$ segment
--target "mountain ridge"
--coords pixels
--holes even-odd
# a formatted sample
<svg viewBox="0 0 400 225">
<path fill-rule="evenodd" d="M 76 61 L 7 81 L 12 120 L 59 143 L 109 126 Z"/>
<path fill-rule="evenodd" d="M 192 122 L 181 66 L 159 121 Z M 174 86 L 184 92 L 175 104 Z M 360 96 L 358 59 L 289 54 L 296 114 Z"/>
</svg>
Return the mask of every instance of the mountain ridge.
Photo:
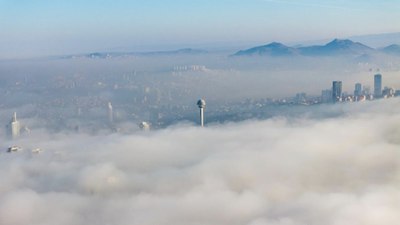
<svg viewBox="0 0 400 225">
<path fill-rule="evenodd" d="M 388 54 L 396 55 L 400 55 L 400 45 L 394 44 L 387 46 L 381 49 L 381 51 L 382 51 Z"/>
<path fill-rule="evenodd" d="M 349 39 L 335 39 L 330 42 L 324 45 L 314 45 L 302 47 L 290 47 L 278 42 L 273 42 L 266 45 L 258 46 L 236 52 L 233 56 L 299 56 L 323 56 L 346 55 L 350 55 L 357 56 L 381 52 L 385 53 L 392 52 L 400 54 L 400 46 L 396 45 L 391 45 L 386 47 L 382 49 L 375 49 L 359 42 L 355 42 Z"/>
<path fill-rule="evenodd" d="M 285 56 L 294 54 L 298 54 L 298 52 L 296 48 L 290 47 L 278 42 L 272 42 L 272 43 L 265 45 L 257 47 L 254 47 L 247 50 L 243 50 L 236 53 L 235 55 L 239 55 L 237 56 L 251 54 L 261 55 L 268 54 L 274 56 Z"/>
<path fill-rule="evenodd" d="M 191 55 L 204 54 L 209 53 L 205 50 L 188 48 L 182 48 L 182 49 L 167 51 L 160 51 L 138 52 L 95 52 L 83 54 L 65 56 L 64 58 L 85 58 L 100 59 L 111 58 L 120 57 L 141 56 L 162 56 L 183 55 Z"/>
</svg>

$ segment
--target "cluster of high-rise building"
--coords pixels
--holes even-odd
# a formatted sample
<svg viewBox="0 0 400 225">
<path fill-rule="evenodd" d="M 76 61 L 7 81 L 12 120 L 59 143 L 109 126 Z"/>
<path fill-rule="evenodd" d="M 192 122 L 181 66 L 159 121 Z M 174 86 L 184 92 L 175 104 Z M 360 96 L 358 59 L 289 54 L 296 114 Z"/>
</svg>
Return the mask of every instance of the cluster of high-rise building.
<svg viewBox="0 0 400 225">
<path fill-rule="evenodd" d="M 321 102 L 325 103 L 332 102 L 336 103 L 337 102 L 342 102 L 370 100 L 384 98 L 388 98 L 396 96 L 400 94 L 400 92 L 390 87 L 386 87 L 382 88 L 382 74 L 374 74 L 374 88 L 372 94 L 368 86 L 364 86 L 360 83 L 356 83 L 353 94 L 347 94 L 343 92 L 343 88 L 342 81 L 332 81 L 332 89 L 323 90 L 321 96 Z"/>
</svg>

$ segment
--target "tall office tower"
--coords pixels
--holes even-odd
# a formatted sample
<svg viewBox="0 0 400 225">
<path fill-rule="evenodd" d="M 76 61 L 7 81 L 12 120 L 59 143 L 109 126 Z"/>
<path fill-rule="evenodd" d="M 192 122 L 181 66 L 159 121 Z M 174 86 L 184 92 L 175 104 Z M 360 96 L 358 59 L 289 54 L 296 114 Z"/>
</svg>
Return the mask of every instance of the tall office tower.
<svg viewBox="0 0 400 225">
<path fill-rule="evenodd" d="M 114 117 L 113 112 L 113 108 L 111 102 L 108 102 L 108 115 L 109 123 L 113 123 L 113 119 Z"/>
<path fill-rule="evenodd" d="M 333 81 L 332 86 L 332 101 L 335 102 L 341 101 L 342 93 L 342 81 Z"/>
<path fill-rule="evenodd" d="M 380 98 L 382 95 L 382 76 L 381 74 L 378 74 L 374 75 L 374 97 L 376 98 Z"/>
<path fill-rule="evenodd" d="M 330 89 L 326 89 L 328 90 L 322 90 L 321 95 L 321 102 L 324 103 L 328 103 L 332 101 L 332 90 Z"/>
<path fill-rule="evenodd" d="M 197 106 L 199 107 L 200 111 L 200 123 L 201 127 L 204 127 L 204 109 L 206 105 L 206 104 L 205 100 L 201 99 L 199 101 L 198 99 Z"/>
<path fill-rule="evenodd" d="M 360 83 L 356 83 L 355 85 L 354 96 L 358 97 L 362 95 L 362 84 Z"/>
<path fill-rule="evenodd" d="M 12 138 L 18 138 L 16 137 L 20 136 L 20 124 L 18 120 L 17 122 L 17 119 L 16 112 L 14 112 L 10 125 L 11 131 L 10 129 Z"/>
</svg>

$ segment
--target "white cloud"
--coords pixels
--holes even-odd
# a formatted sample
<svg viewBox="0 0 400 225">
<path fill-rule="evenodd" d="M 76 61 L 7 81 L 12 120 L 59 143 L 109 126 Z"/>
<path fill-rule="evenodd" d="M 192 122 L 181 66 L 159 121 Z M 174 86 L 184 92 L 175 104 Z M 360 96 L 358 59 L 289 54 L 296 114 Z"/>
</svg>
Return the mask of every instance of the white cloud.
<svg viewBox="0 0 400 225">
<path fill-rule="evenodd" d="M 342 117 L 318 119 L 294 119 L 278 118 L 262 121 L 251 121 L 214 126 L 203 129 L 195 127 L 176 127 L 148 133 L 121 136 L 115 135 L 84 136 L 74 135 L 53 135 L 33 133 L 31 137 L 20 141 L 25 150 L 12 154 L 0 153 L 0 224 L 141 224 L 227 224 L 272 225 L 339 224 L 343 225 L 398 224 L 400 207 L 399 174 L 400 99 L 364 103 L 326 106 L 325 110 L 342 111 Z M 29 152 L 30 148 L 39 146 L 45 150 L 36 155 Z"/>
</svg>

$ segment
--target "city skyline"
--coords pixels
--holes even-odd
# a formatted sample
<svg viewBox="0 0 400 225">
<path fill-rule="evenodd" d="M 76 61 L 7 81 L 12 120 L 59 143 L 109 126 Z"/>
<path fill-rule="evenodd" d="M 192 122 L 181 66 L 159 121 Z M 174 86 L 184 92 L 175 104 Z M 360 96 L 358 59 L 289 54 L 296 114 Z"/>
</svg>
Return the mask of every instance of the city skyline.
<svg viewBox="0 0 400 225">
<path fill-rule="evenodd" d="M 163 1 L 159 0 L 143 1 L 104 0 L 100 1 L 56 1 L 42 0 L 33 2 L 22 1 L 0 0 L 0 34 L 3 38 L 0 42 L 0 57 L 23 57 L 84 52 L 88 51 L 128 49 L 139 50 L 158 50 L 179 48 L 191 46 L 195 47 L 202 46 L 214 47 L 235 46 L 252 43 L 265 43 L 278 40 L 285 42 L 297 42 L 322 39 L 343 38 L 356 35 L 399 32 L 400 23 L 397 19 L 400 3 L 392 1 L 325 1 L 303 0 L 299 1 L 283 0 L 261 0 L 241 1 L 237 0 L 203 1 L 195 1 L 187 2 L 180 0 Z"/>
<path fill-rule="evenodd" d="M 343 81 L 339 80 L 332 81 L 332 89 L 323 89 L 320 96 L 308 95 L 306 92 L 298 93 L 293 97 L 286 97 L 278 99 L 269 98 L 267 95 L 262 99 L 254 99 L 250 102 L 245 104 L 248 109 L 255 106 L 282 105 L 304 105 L 309 106 L 329 103 L 350 102 L 357 102 L 362 101 L 396 97 L 400 96 L 400 90 L 386 85 L 383 88 L 382 78 L 384 77 L 379 73 L 372 76 L 374 89 L 371 93 L 370 86 L 357 82 L 354 86 L 354 92 L 343 90 Z M 30 134 L 30 129 L 25 126 L 22 127 L 17 119 L 16 112 L 14 112 L 12 119 L 8 127 L 8 131 L 11 138 L 16 140 L 20 135 L 21 131 Z M 117 133 L 121 131 L 120 127 L 116 126 L 114 119 L 113 107 L 111 102 L 107 102 L 106 106 L 107 110 L 107 121 L 101 122 L 101 118 L 98 122 L 100 126 L 108 124 L 110 130 Z M 160 129 L 166 128 L 164 126 L 160 126 L 160 124 L 172 125 L 156 117 L 153 121 L 150 117 L 148 121 L 141 121 L 137 126 L 143 131 L 149 131 L 151 125 L 155 125 L 151 128 Z M 204 110 L 206 105 L 205 99 L 199 99 L 196 103 L 200 111 L 198 124 L 203 128 L 205 124 Z M 243 104 L 243 102 L 233 102 L 229 104 L 220 106 L 218 106 L 226 109 L 230 107 L 234 108 L 238 104 Z M 76 132 L 80 132 L 80 124 L 73 128 Z M 78 117 L 81 117 L 81 108 L 78 106 Z M 221 123 L 229 121 L 227 118 L 226 120 L 212 121 Z M 252 110 L 247 113 L 261 113 L 256 111 Z M 242 120 L 253 119 L 244 117 L 238 120 Z M 157 111 L 159 113 L 164 114 L 168 114 L 168 112 Z M 214 113 L 220 109 L 217 108 L 213 108 Z M 119 120 L 119 126 L 124 120 Z M 179 123 L 183 121 L 178 120 L 174 123 Z M 267 100 L 260 104 L 260 100 Z M 190 122 L 197 123 L 194 119 Z M 155 113 L 150 111 L 146 113 Z M 147 99 L 146 95 L 143 99 Z M 156 102 L 160 102 L 159 98 Z M 93 115 L 88 115 L 86 116 L 90 117 Z"/>
</svg>

